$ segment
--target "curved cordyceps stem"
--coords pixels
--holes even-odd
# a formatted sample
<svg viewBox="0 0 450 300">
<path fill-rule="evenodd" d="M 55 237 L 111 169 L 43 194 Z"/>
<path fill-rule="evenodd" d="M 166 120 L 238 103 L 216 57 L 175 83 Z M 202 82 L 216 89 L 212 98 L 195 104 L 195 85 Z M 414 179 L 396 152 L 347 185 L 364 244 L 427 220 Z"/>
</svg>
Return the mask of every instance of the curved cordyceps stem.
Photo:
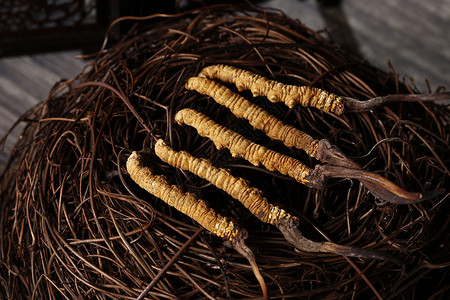
<svg viewBox="0 0 450 300">
<path fill-rule="evenodd" d="M 367 249 L 359 248 L 360 247 L 345 246 L 341 245 L 330 242 L 323 242 L 320 252 L 327 253 L 332 253 L 339 254 L 344 256 L 353 257 L 366 258 L 370 258 L 389 261 L 399 265 L 403 265 L 402 261 L 385 252 Z"/>
<path fill-rule="evenodd" d="M 361 112 L 369 110 L 385 104 L 391 102 L 420 102 L 429 101 L 450 100 L 450 92 L 439 92 L 441 93 L 419 94 L 394 94 L 383 96 L 376 97 L 362 101 L 349 97 L 341 97 L 344 105 L 345 112 Z"/>
<path fill-rule="evenodd" d="M 198 198 L 195 194 L 183 192 L 179 186 L 170 184 L 165 176 L 161 175 L 155 175 L 151 169 L 143 164 L 141 155 L 134 151 L 129 157 L 126 164 L 127 170 L 131 178 L 142 188 L 151 194 L 159 198 L 179 211 L 192 218 L 205 228 L 216 235 L 225 239 L 232 244 L 235 249 L 248 260 L 257 279 L 260 284 L 265 299 L 268 299 L 268 293 L 266 285 L 257 265 L 252 250 L 245 245 L 245 240 L 247 236 L 247 231 L 238 227 L 232 220 L 217 213 L 203 200 Z"/>
<path fill-rule="evenodd" d="M 340 149 L 333 145 L 326 139 L 321 139 L 318 143 L 317 151 L 315 157 L 319 160 L 324 163 L 354 169 L 363 169 L 359 165 L 347 157 Z"/>
<path fill-rule="evenodd" d="M 397 204 L 411 204 L 421 202 L 435 197 L 443 192 L 441 190 L 431 191 L 423 193 L 411 192 L 406 191 L 380 175 L 365 170 L 356 163 L 349 159 L 336 147 L 330 144 L 327 139 L 320 140 L 316 157 L 321 161 L 327 163 L 326 165 L 316 166 L 315 171 L 319 174 L 333 178 L 350 178 L 357 179 L 375 196 L 380 200 Z"/>
<path fill-rule="evenodd" d="M 298 222 L 294 219 L 282 219 L 276 225 L 283 234 L 286 240 L 296 247 L 299 250 L 307 252 L 313 252 L 332 253 L 350 257 L 370 258 L 390 261 L 400 265 L 403 263 L 386 252 L 341 245 L 329 242 L 314 242 L 304 237 L 298 228 Z"/>
<path fill-rule="evenodd" d="M 387 179 L 377 174 L 361 169 L 353 169 L 345 167 L 329 165 L 319 166 L 320 172 L 327 177 L 334 178 L 350 178 L 357 179 L 375 196 L 380 200 L 396 204 L 411 204 L 421 202 L 436 197 L 443 192 L 440 190 L 430 191 L 425 193 L 411 192 L 406 191 Z"/>
<path fill-rule="evenodd" d="M 256 262 L 255 256 L 254 255 L 252 251 L 244 242 L 245 238 L 236 238 L 231 241 L 231 243 L 234 249 L 249 261 L 251 268 L 261 287 L 263 294 L 263 298 L 265 299 L 269 299 L 269 295 L 267 287 L 264 279 L 262 275 Z"/>
</svg>

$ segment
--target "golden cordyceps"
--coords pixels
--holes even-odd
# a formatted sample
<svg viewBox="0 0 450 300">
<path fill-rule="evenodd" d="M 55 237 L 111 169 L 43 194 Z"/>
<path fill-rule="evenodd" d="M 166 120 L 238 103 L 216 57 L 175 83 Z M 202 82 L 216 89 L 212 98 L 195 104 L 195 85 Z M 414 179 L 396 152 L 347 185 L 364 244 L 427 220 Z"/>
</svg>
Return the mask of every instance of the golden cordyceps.
<svg viewBox="0 0 450 300">
<path fill-rule="evenodd" d="M 295 179 L 296 181 L 311 187 L 319 188 L 323 186 L 324 181 L 324 177 L 294 158 L 277 152 L 260 145 L 252 142 L 241 135 L 217 123 L 200 112 L 190 109 L 183 109 L 176 113 L 174 120 L 179 124 L 185 124 L 194 127 L 201 136 L 206 137 L 212 140 L 218 149 L 228 148 L 231 154 L 235 157 L 240 157 L 245 159 L 256 166 L 262 165 L 267 169 L 271 171 L 277 171 L 282 174 L 287 175 Z"/>
<path fill-rule="evenodd" d="M 226 107 L 237 117 L 246 119 L 256 129 L 264 131 L 269 138 L 282 141 L 287 147 L 295 147 L 303 150 L 312 157 L 316 155 L 319 141 L 314 139 L 307 134 L 290 125 L 286 124 L 277 118 L 238 94 L 229 89 L 221 84 L 207 78 L 193 77 L 187 81 L 185 87 L 190 90 L 194 90 L 198 92 L 212 97 L 217 103 Z"/>
<path fill-rule="evenodd" d="M 233 176 L 230 172 L 224 169 L 213 166 L 209 160 L 195 157 L 184 151 L 176 151 L 165 144 L 163 140 L 158 140 L 155 146 L 155 154 L 165 162 L 177 168 L 190 171 L 196 175 L 207 180 L 217 187 L 221 189 L 242 203 L 252 214 L 265 223 L 276 224 L 280 219 L 287 218 L 291 218 L 291 215 L 282 209 L 269 203 L 260 190 L 250 187 L 249 182 L 242 178 Z"/>
<path fill-rule="evenodd" d="M 195 220 L 206 229 L 218 236 L 231 240 L 238 235 L 239 229 L 233 221 L 216 213 L 213 209 L 209 208 L 208 204 L 203 200 L 198 198 L 195 194 L 183 192 L 179 186 L 169 184 L 166 177 L 162 175 L 155 175 L 150 168 L 143 165 L 142 158 L 137 152 L 133 152 L 129 157 L 127 161 L 127 170 L 131 177 L 139 186 L 147 191 L 151 194 L 159 198 L 171 206 Z"/>
<path fill-rule="evenodd" d="M 218 65 L 207 66 L 200 72 L 199 77 L 205 77 L 211 79 L 217 79 L 223 82 L 235 84 L 239 91 L 250 90 L 254 96 L 266 96 L 271 102 L 282 102 L 291 108 L 300 105 L 307 107 L 315 107 L 322 110 L 331 112 L 338 115 L 343 114 L 344 106 L 340 97 L 326 91 L 313 87 L 304 86 L 286 85 L 251 72 L 226 65 Z"/>
</svg>

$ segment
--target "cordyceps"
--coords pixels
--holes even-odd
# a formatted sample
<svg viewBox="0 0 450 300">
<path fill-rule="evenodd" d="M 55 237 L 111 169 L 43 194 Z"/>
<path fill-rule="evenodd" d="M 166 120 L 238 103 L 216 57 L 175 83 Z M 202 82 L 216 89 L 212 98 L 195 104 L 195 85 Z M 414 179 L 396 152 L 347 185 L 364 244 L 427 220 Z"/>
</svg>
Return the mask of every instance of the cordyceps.
<svg viewBox="0 0 450 300">
<path fill-rule="evenodd" d="M 268 299 L 268 293 L 266 285 L 257 265 L 253 252 L 245 244 L 245 240 L 247 233 L 244 229 L 240 229 L 233 221 L 217 213 L 203 200 L 198 198 L 195 194 L 183 192 L 179 186 L 169 184 L 167 178 L 162 175 L 155 175 L 151 169 L 143 164 L 142 158 L 137 152 L 133 152 L 128 158 L 126 166 L 131 178 L 142 188 L 151 194 L 159 198 L 171 206 L 195 220 L 206 229 L 216 235 L 229 241 L 235 249 L 249 261 L 253 271 L 261 286 L 265 300 Z"/>
<path fill-rule="evenodd" d="M 230 172 L 222 168 L 217 168 L 207 159 L 197 158 L 184 151 L 179 152 L 166 145 L 163 140 L 158 140 L 155 146 L 155 153 L 162 160 L 174 167 L 189 171 L 202 178 L 210 182 L 218 188 L 226 192 L 232 197 L 240 202 L 254 215 L 263 222 L 275 225 L 283 234 L 287 241 L 294 245 L 297 249 L 307 252 L 317 252 L 334 253 L 348 256 L 369 258 L 386 259 L 394 262 L 400 265 L 399 261 L 384 253 L 352 247 L 339 245 L 329 242 L 315 242 L 304 237 L 298 228 L 298 219 L 282 209 L 269 203 L 261 191 L 255 188 L 251 187 L 248 181 L 242 178 L 233 176 Z"/>
<path fill-rule="evenodd" d="M 304 86 L 286 85 L 254 73 L 227 65 L 219 65 L 210 66 L 205 68 L 200 72 L 199 77 L 204 77 L 212 79 L 217 79 L 223 82 L 235 84 L 239 91 L 250 90 L 254 96 L 266 96 L 271 102 L 282 102 L 291 108 L 300 105 L 307 107 L 313 107 L 339 115 L 345 112 L 357 112 L 366 111 L 389 102 L 406 102 L 425 101 L 448 100 L 450 97 L 450 92 L 445 92 L 430 94 L 397 94 L 377 97 L 362 101 L 349 97 L 341 97 L 327 91 L 314 87 Z"/>
<path fill-rule="evenodd" d="M 186 88 L 210 96 L 218 103 L 230 109 L 237 118 L 246 118 L 253 127 L 266 133 L 268 137 L 281 141 L 287 146 L 302 149 L 310 156 L 326 163 L 326 165 L 316 166 L 314 172 L 314 180 L 306 179 L 311 177 L 313 173 L 310 169 L 300 172 L 302 180 L 296 180 L 311 186 L 320 187 L 324 177 L 339 178 L 350 178 L 357 179 L 364 184 L 369 191 L 381 200 L 398 204 L 411 204 L 433 198 L 441 193 L 441 191 L 431 191 L 424 193 L 408 192 L 381 176 L 365 170 L 344 155 L 338 148 L 333 146 L 326 139 L 316 140 L 307 134 L 292 126 L 286 124 L 251 102 L 212 79 L 218 79 L 226 83 L 234 83 L 239 91 L 246 90 L 251 90 L 254 96 L 264 95 L 272 102 L 284 102 L 288 107 L 293 107 L 298 104 L 305 106 L 311 106 L 340 115 L 344 110 L 344 103 L 348 103 L 353 108 L 357 105 L 358 109 L 348 109 L 358 112 L 363 105 L 366 110 L 372 107 L 363 101 L 351 101 L 343 102 L 341 98 L 327 92 L 311 87 L 286 85 L 247 71 L 224 65 L 215 65 L 204 68 L 197 77 L 191 77 L 186 84 Z M 430 98 L 435 99 L 448 97 L 448 93 L 442 93 Z M 233 143 L 229 143 L 229 147 L 236 148 Z M 380 105 L 380 101 L 371 102 Z M 233 154 L 237 152 L 229 148 Z M 243 153 L 244 157 L 249 155 Z"/>
</svg>

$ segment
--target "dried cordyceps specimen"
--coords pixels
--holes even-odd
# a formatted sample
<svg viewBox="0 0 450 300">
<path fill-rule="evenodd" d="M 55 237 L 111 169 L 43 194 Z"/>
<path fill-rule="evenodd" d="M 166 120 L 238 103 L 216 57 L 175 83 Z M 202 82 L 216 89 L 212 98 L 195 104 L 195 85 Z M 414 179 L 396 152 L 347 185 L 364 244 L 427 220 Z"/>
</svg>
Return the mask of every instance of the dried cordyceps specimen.
<svg viewBox="0 0 450 300">
<path fill-rule="evenodd" d="M 342 113 L 344 108 L 340 97 L 326 91 L 313 87 L 304 86 L 286 85 L 251 72 L 226 65 L 213 65 L 203 69 L 198 77 L 206 77 L 212 79 L 218 79 L 223 82 L 235 84 L 239 91 L 250 90 L 254 96 L 266 96 L 271 102 L 282 102 L 291 108 L 300 105 L 307 107 L 311 106 L 320 109 L 338 114 Z"/>
<path fill-rule="evenodd" d="M 235 84 L 239 91 L 250 90 L 254 96 L 266 96 L 271 102 L 282 102 L 291 108 L 300 105 L 307 107 L 313 107 L 339 115 L 345 111 L 350 112 L 359 112 L 368 110 L 385 104 L 391 102 L 405 102 L 428 101 L 446 100 L 450 99 L 450 92 L 444 92 L 429 94 L 399 94 L 377 97 L 362 101 L 349 97 L 341 97 L 315 87 L 288 85 L 279 82 L 245 70 L 226 65 L 219 64 L 207 67 L 202 70 L 199 76 Z"/>
<path fill-rule="evenodd" d="M 203 200 L 198 198 L 195 194 L 183 192 L 179 186 L 169 184 L 167 178 L 162 175 L 155 175 L 149 167 L 144 166 L 141 156 L 137 152 L 133 152 L 129 157 L 126 164 L 127 170 L 133 180 L 142 188 L 151 194 L 159 198 L 171 206 L 195 220 L 206 229 L 218 236 L 226 239 L 230 241 L 234 248 L 250 262 L 253 271 L 261 286 L 265 298 L 268 298 L 267 288 L 255 260 L 254 254 L 244 243 L 247 233 L 245 230 L 241 229 L 231 220 L 217 213 Z"/>
<path fill-rule="evenodd" d="M 155 145 L 155 154 L 165 162 L 177 168 L 189 171 L 202 178 L 207 180 L 220 189 L 221 189 L 240 202 L 254 215 L 263 222 L 277 226 L 287 240 L 298 249 L 307 252 L 316 252 L 333 253 L 348 256 L 383 259 L 389 260 L 399 264 L 399 261 L 385 253 L 341 245 L 329 242 L 315 242 L 304 237 L 298 228 L 298 219 L 282 209 L 269 203 L 260 190 L 250 186 L 249 182 L 242 178 L 233 176 L 230 172 L 222 168 L 215 167 L 209 160 L 195 157 L 185 151 L 176 151 L 166 145 L 161 138 Z"/>
<path fill-rule="evenodd" d="M 204 200 L 198 199 L 195 194 L 183 192 L 179 186 L 169 184 L 165 176 L 161 175 L 155 175 L 150 168 L 143 165 L 141 156 L 134 151 L 129 157 L 127 161 L 127 170 L 133 180 L 141 187 L 153 195 L 161 199 L 171 206 L 195 220 L 206 229 L 220 237 L 232 240 L 240 234 L 240 230 L 233 221 L 216 213 L 213 209 L 209 208 L 208 204 Z"/>
<path fill-rule="evenodd" d="M 201 136 L 206 137 L 212 140 L 218 149 L 228 148 L 233 157 L 241 157 L 247 160 L 255 166 L 263 165 L 267 169 L 271 171 L 277 171 L 282 174 L 287 175 L 295 179 L 296 181 L 311 187 L 318 188 L 322 187 L 325 179 L 323 175 L 308 167 L 296 159 L 272 150 L 258 144 L 252 142 L 241 135 L 215 122 L 205 115 L 197 111 L 190 109 L 184 109 L 177 112 L 174 119 L 178 124 L 186 124 L 195 128 Z"/>
</svg>

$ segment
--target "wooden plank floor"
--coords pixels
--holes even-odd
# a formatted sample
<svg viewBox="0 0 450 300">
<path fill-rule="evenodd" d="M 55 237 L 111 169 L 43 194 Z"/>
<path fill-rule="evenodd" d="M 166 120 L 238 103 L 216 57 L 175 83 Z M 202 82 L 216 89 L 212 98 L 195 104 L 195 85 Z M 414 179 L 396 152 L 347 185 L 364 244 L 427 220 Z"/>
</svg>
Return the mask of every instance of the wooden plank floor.
<svg viewBox="0 0 450 300">
<path fill-rule="evenodd" d="M 62 79 L 68 79 L 72 78 L 80 72 L 86 63 L 85 61 L 75 59 L 76 56 L 82 54 L 78 51 L 65 51 L 67 52 L 48 53 L 25 56 L 9 57 L 0 59 L 0 137 L 2 137 L 20 116 L 22 114 L 40 101 L 46 99 L 50 90 L 55 83 Z M 23 128 L 23 123 L 15 129 L 7 140 L 4 151 L 0 151 L 0 171 L 2 170 L 11 149 Z"/>
<path fill-rule="evenodd" d="M 399 1 L 381 0 L 375 1 L 343 0 L 341 7 L 327 8 L 319 6 L 315 0 L 268 0 L 257 2 L 262 6 L 278 8 L 316 30 L 321 31 L 335 40 L 358 52 L 373 65 L 388 71 L 386 61 L 390 59 L 397 73 L 401 75 L 407 74 L 412 77 L 420 90 L 426 92 L 425 77 L 429 80 L 434 91 L 439 85 L 450 87 L 450 9 L 450 0 L 415 0 Z M 80 72 L 85 63 L 74 58 L 80 54 L 77 50 L 57 53 L 48 53 L 26 56 L 0 58 L 0 138 L 19 116 L 39 101 L 45 99 L 52 86 L 62 78 L 71 78 Z M 5 151 L 0 153 L 0 173 L 12 145 L 19 135 L 21 127 L 8 139 Z"/>
</svg>

